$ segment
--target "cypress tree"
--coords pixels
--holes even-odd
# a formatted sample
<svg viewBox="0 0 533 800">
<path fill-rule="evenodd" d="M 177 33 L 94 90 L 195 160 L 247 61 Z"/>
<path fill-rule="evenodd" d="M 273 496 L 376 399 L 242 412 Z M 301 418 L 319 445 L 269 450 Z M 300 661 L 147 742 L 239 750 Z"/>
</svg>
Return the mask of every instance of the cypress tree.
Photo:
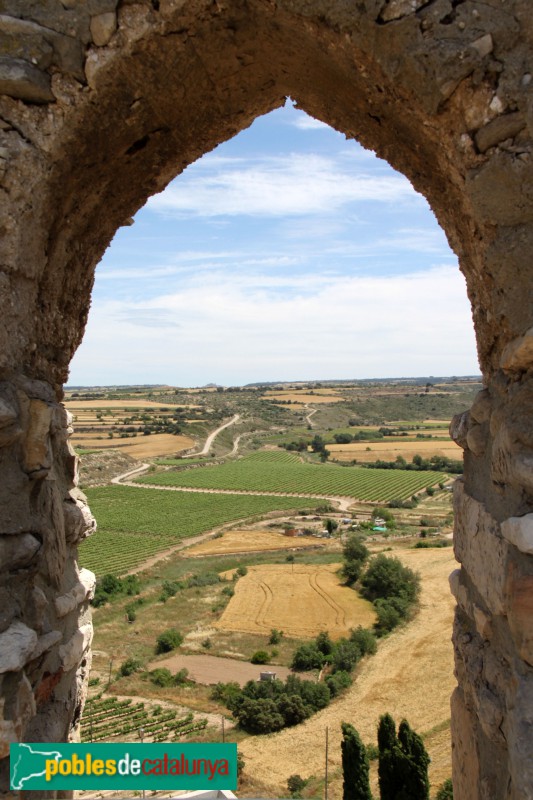
<svg viewBox="0 0 533 800">
<path fill-rule="evenodd" d="M 341 745 L 343 777 L 343 800 L 372 800 L 369 782 L 369 762 L 365 747 L 362 742 L 358 733 L 352 725 L 342 722 L 342 729 L 343 739 Z"/>
<path fill-rule="evenodd" d="M 430 760 L 422 739 L 418 734 L 411 729 L 407 721 L 403 720 L 400 724 L 399 728 L 398 737 L 400 744 L 407 758 L 407 773 L 405 777 L 406 783 L 405 790 L 406 796 L 412 800 L 429 800 L 429 788 L 428 768 Z"/>
<path fill-rule="evenodd" d="M 377 736 L 379 753 L 378 774 L 381 800 L 396 800 L 397 785 L 398 763 L 401 754 L 397 737 L 395 723 L 391 715 L 387 714 L 380 717 Z"/>
<path fill-rule="evenodd" d="M 401 722 L 397 736 L 395 722 L 390 715 L 386 714 L 380 718 L 378 730 L 379 764 L 378 771 L 381 800 L 429 800 L 429 790 L 428 767 L 430 760 L 421 737 L 413 731 L 405 720 Z"/>
</svg>

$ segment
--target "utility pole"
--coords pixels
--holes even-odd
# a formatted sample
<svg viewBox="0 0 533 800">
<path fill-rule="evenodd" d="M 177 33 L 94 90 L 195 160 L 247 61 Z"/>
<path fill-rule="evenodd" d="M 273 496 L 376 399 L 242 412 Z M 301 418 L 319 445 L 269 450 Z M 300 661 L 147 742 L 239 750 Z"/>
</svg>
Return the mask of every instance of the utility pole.
<svg viewBox="0 0 533 800">
<path fill-rule="evenodd" d="M 325 748 L 325 783 L 324 800 L 328 800 L 328 760 L 329 738 L 329 727 L 326 727 Z"/>
<path fill-rule="evenodd" d="M 221 716 L 222 728 L 222 742 L 225 743 L 225 719 L 223 715 Z"/>
</svg>

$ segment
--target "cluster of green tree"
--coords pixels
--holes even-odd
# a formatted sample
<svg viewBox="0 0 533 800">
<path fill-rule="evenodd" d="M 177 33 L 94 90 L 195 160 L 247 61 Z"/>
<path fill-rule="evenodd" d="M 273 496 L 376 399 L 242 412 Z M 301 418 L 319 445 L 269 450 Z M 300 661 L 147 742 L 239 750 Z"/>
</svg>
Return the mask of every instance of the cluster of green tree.
<svg viewBox="0 0 533 800">
<path fill-rule="evenodd" d="M 428 471 L 447 472 L 455 474 L 462 474 L 463 470 L 463 462 L 436 455 L 428 459 L 423 458 L 418 454 L 413 456 L 411 463 L 407 462 L 402 456 L 398 456 L 395 461 L 378 460 L 374 462 L 366 463 L 362 466 L 373 469 L 398 469 L 412 471 Z"/>
<path fill-rule="evenodd" d="M 134 575 L 129 575 L 123 578 L 119 578 L 112 574 L 106 574 L 97 580 L 96 588 L 94 597 L 92 604 L 96 607 L 103 605 L 108 602 L 113 598 L 120 595 L 135 595 L 140 593 L 140 583 L 138 577 Z"/>
<path fill-rule="evenodd" d="M 295 652 L 291 664 L 291 668 L 297 671 L 306 671 L 314 669 L 320 669 L 326 665 L 330 665 L 331 672 L 326 679 L 326 683 L 332 679 L 331 692 L 334 697 L 338 694 L 335 676 L 340 673 L 350 674 L 359 660 L 367 654 L 374 655 L 377 648 L 376 638 L 372 631 L 359 627 L 352 631 L 349 638 L 342 637 L 334 643 L 327 632 L 320 632 L 313 642 L 301 645 Z M 343 676 L 342 681 L 346 680 Z"/>
<path fill-rule="evenodd" d="M 326 444 L 324 440 L 321 436 L 317 434 L 313 438 L 310 444 L 312 452 L 317 453 L 322 461 L 326 461 L 330 454 L 330 451 L 326 449 Z"/>
<path fill-rule="evenodd" d="M 224 703 L 232 713 L 241 728 L 252 734 L 262 734 L 272 732 L 298 724 L 329 704 L 332 696 L 328 684 L 302 680 L 290 674 L 285 682 L 279 680 L 265 681 L 250 681 L 242 688 L 236 683 L 217 684 L 212 693 L 212 698 Z"/>
<path fill-rule="evenodd" d="M 290 442 L 286 442 L 280 446 L 285 447 L 285 450 L 295 451 L 298 453 L 305 453 L 309 446 L 309 442 L 305 439 L 298 439 L 298 441 Z"/>
<path fill-rule="evenodd" d="M 402 720 L 397 733 L 395 723 L 391 715 L 387 714 L 381 717 L 378 729 L 378 769 L 380 796 L 381 800 L 429 800 L 429 789 L 428 768 L 430 760 L 421 738 L 409 725 L 407 721 Z M 341 745 L 343 776 L 343 800 L 372 800 L 369 781 L 369 762 L 367 749 L 363 744 L 357 730 L 351 725 L 343 722 L 342 729 L 343 738 Z"/>
<path fill-rule="evenodd" d="M 397 557 L 388 557 L 383 554 L 376 555 L 365 568 L 369 555 L 368 549 L 358 534 L 352 534 L 347 539 L 343 548 L 343 573 L 347 583 L 351 585 L 357 584 L 361 595 L 373 603 L 377 616 L 375 631 L 378 636 L 384 635 L 392 630 L 404 620 L 409 619 L 417 603 L 420 591 L 420 578 L 414 571 L 403 565 Z"/>
</svg>

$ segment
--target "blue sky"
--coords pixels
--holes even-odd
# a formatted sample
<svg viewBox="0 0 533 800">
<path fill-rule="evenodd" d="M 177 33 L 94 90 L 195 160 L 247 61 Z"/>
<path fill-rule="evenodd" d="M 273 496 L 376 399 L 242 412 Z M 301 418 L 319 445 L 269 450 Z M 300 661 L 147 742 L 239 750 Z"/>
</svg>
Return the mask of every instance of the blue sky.
<svg viewBox="0 0 533 800">
<path fill-rule="evenodd" d="M 414 191 L 408 180 L 356 143 L 292 107 L 290 100 L 285 107 L 258 119 L 248 129 L 194 163 L 136 215 L 133 227 L 119 229 L 98 268 L 86 336 L 72 362 L 70 385 L 98 385 L 142 383 L 193 386 L 214 382 L 230 386 L 259 381 L 475 374 L 479 373 L 469 302 L 457 261 L 425 200 Z"/>
</svg>

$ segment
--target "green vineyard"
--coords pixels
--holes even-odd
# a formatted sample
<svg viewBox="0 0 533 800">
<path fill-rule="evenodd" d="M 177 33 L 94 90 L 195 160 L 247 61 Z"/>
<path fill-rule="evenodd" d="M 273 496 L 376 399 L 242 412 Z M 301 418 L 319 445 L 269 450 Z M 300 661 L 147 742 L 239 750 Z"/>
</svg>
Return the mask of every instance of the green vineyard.
<svg viewBox="0 0 533 800">
<path fill-rule="evenodd" d="M 427 487 L 447 478 L 442 472 L 413 472 L 398 470 L 372 470 L 351 466 L 319 465 L 302 462 L 297 455 L 285 452 L 259 451 L 237 461 L 218 466 L 177 472 L 171 471 L 139 477 L 136 482 L 147 484 L 193 488 L 257 491 L 305 494 L 317 496 L 336 495 L 377 502 L 384 502 L 394 499 L 402 500 Z"/>
<path fill-rule="evenodd" d="M 80 546 L 80 564 L 99 575 L 109 573 L 121 575 L 138 566 L 151 557 L 178 544 L 184 539 L 204 533 L 225 523 L 264 514 L 271 511 L 309 507 L 309 501 L 296 498 L 236 495 L 222 495 L 179 492 L 123 486 L 106 486 L 86 490 L 90 505 L 98 523 L 98 531 Z"/>
<path fill-rule="evenodd" d="M 131 699 L 119 701 L 115 696 L 103 699 L 92 699 L 87 701 L 81 723 L 81 742 L 109 741 L 122 739 L 128 741 L 139 740 L 142 727 L 144 741 L 159 742 L 180 741 L 189 736 L 203 730 L 208 724 L 205 718 L 195 720 L 193 713 L 179 717 L 177 710 L 163 709 L 159 706 L 146 709 L 143 702 L 134 704 Z"/>
</svg>

